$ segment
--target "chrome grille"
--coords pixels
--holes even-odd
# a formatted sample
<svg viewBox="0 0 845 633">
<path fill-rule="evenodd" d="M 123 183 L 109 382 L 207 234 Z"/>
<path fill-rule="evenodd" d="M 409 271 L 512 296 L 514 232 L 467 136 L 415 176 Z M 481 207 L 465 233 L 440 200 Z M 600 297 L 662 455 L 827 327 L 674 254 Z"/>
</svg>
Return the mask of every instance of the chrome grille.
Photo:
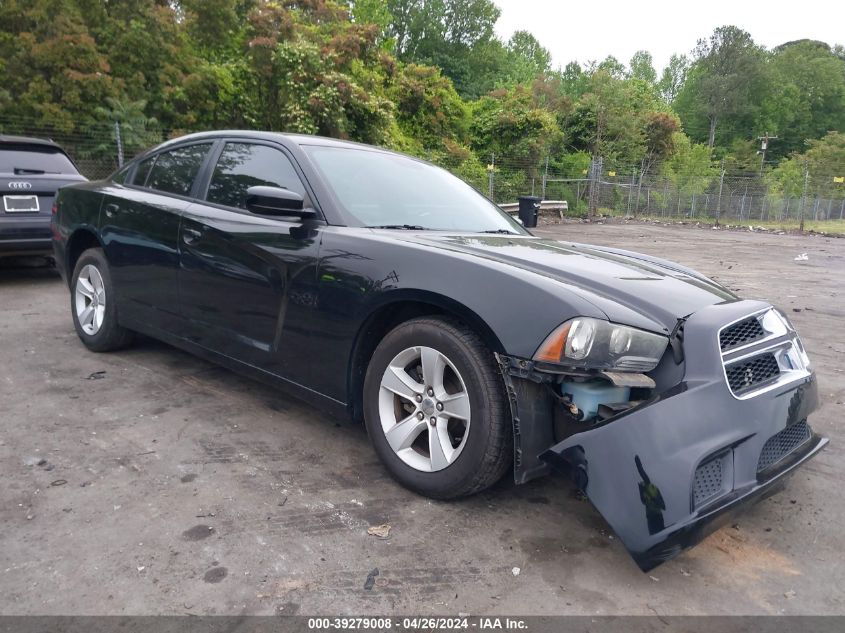
<svg viewBox="0 0 845 633">
<path fill-rule="evenodd" d="M 764 445 L 759 458 L 757 468 L 758 473 L 771 467 L 797 449 L 811 438 L 812 432 L 806 421 L 801 421 L 788 427 L 771 437 Z"/>
<path fill-rule="evenodd" d="M 757 316 L 741 321 L 722 330 L 719 337 L 721 351 L 725 352 L 740 346 L 765 338 L 767 334 Z"/>
<path fill-rule="evenodd" d="M 729 386 L 735 394 L 740 394 L 756 387 L 776 377 L 781 373 L 775 354 L 768 352 L 727 366 L 725 370 Z"/>
<path fill-rule="evenodd" d="M 723 457 L 717 457 L 699 466 L 696 470 L 694 479 L 693 494 L 694 507 L 698 508 L 708 501 L 720 495 L 724 489 L 723 480 Z"/>
</svg>

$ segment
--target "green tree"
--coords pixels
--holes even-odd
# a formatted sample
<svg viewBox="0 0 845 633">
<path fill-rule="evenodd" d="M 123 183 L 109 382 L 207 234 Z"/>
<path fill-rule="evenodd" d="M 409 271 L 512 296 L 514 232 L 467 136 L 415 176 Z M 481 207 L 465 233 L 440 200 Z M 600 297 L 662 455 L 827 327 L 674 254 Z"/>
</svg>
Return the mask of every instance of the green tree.
<svg viewBox="0 0 845 633">
<path fill-rule="evenodd" d="M 709 148 L 702 144 L 692 143 L 688 137 L 681 133 L 675 133 L 673 139 L 674 152 L 670 158 L 664 162 L 662 171 L 664 176 L 678 193 L 678 204 L 680 208 L 682 196 L 693 197 L 704 193 L 718 172 L 711 161 Z"/>
<path fill-rule="evenodd" d="M 667 111 L 668 107 L 659 100 L 653 87 L 641 81 L 615 78 L 602 69 L 590 75 L 588 88 L 576 102 L 567 121 L 565 130 L 568 141 L 574 149 L 585 151 L 595 156 L 602 156 L 608 166 L 640 164 L 649 152 L 650 143 L 655 156 L 664 154 L 672 144 L 658 141 L 663 124 L 671 125 L 670 133 L 675 131 L 676 119 L 670 124 L 665 119 L 654 118 L 654 113 Z"/>
<path fill-rule="evenodd" d="M 157 126 L 157 121 L 153 118 L 147 117 L 145 113 L 147 102 L 143 100 L 133 101 L 112 97 L 107 97 L 105 106 L 99 106 L 95 109 L 95 113 L 106 125 L 110 122 L 119 124 L 121 140 L 125 154 L 131 156 L 161 141 Z M 96 153 L 102 155 L 111 155 L 114 151 L 116 138 L 111 134 L 108 143 L 102 143 L 95 148 Z"/>
<path fill-rule="evenodd" d="M 720 125 L 727 130 L 724 138 L 729 139 L 738 134 L 747 134 L 747 130 L 752 124 L 762 96 L 765 70 L 763 50 L 755 44 L 749 33 L 733 26 L 724 26 L 716 29 L 709 39 L 699 41 L 694 54 L 695 59 L 683 86 L 674 102 L 686 129 L 695 138 L 706 139 L 708 147 L 712 149 L 716 143 Z"/>
<path fill-rule="evenodd" d="M 657 78 L 657 74 L 654 68 L 652 55 L 648 51 L 642 50 L 635 52 L 629 63 L 630 69 L 629 77 L 640 80 L 650 84 L 655 84 Z"/>
<path fill-rule="evenodd" d="M 393 16 L 390 11 L 387 0 L 349 0 L 352 19 L 355 23 L 375 25 L 378 29 L 379 33 L 379 40 L 387 50 L 392 50 L 395 42 L 390 37 L 389 32 Z"/>
<path fill-rule="evenodd" d="M 548 50 L 541 46 L 538 40 L 530 33 L 526 31 L 516 31 L 511 37 L 506 45 L 507 53 L 506 69 L 508 82 L 514 84 L 531 82 L 539 76 L 547 74 L 550 70 L 551 64 L 551 55 Z"/>
<path fill-rule="evenodd" d="M 689 58 L 685 55 L 672 54 L 667 65 L 663 70 L 661 77 L 657 85 L 662 98 L 668 103 L 672 103 L 677 96 L 685 82 L 689 70 L 690 62 Z"/>
<path fill-rule="evenodd" d="M 627 71 L 623 63 L 622 63 L 614 56 L 610 55 L 601 62 L 591 68 L 592 72 L 599 71 L 603 71 L 611 77 L 615 79 L 624 79 L 627 75 Z"/>
<path fill-rule="evenodd" d="M 819 195 L 824 197 L 842 199 L 845 195 L 845 186 L 833 179 L 845 177 L 845 133 L 836 131 L 827 133 L 822 139 L 815 139 L 808 141 L 806 150 L 802 153 L 795 153 L 778 165 L 768 177 L 774 192 L 790 197 L 796 197 L 802 194 L 805 169 L 808 175 L 808 190 L 811 195 Z"/>
<path fill-rule="evenodd" d="M 500 15 L 500 9 L 490 0 L 388 0 L 388 7 L 393 17 L 390 28 L 390 34 L 395 42 L 397 56 L 403 61 L 434 65 L 439 66 L 454 82 L 461 95 L 475 97 L 489 90 L 494 86 L 504 64 L 507 52 L 502 44 L 494 35 L 494 26 Z"/>
<path fill-rule="evenodd" d="M 568 63 L 560 73 L 561 82 L 564 93 L 572 99 L 578 99 L 588 90 L 590 81 L 589 76 L 577 61 L 573 61 Z"/>
<path fill-rule="evenodd" d="M 452 84 L 437 68 L 410 64 L 403 69 L 391 91 L 392 98 L 396 104 L 396 120 L 402 133 L 407 139 L 411 139 L 420 152 L 429 150 L 444 151 L 448 140 L 452 146 L 466 144 L 469 124 L 469 114 L 467 106 L 457 93 Z"/>
<path fill-rule="evenodd" d="M 472 148 L 482 160 L 489 161 L 492 155 L 498 156 L 497 161 L 496 183 L 497 199 L 514 199 L 517 195 L 531 192 L 531 178 L 540 179 L 539 168 L 547 156 L 559 148 L 562 141 L 562 134 L 553 115 L 545 109 L 538 107 L 531 92 L 521 85 L 510 89 L 501 89 L 476 101 L 472 107 L 472 121 L 470 129 Z"/>
<path fill-rule="evenodd" d="M 762 105 L 757 121 L 758 130 L 767 130 L 779 137 L 766 157 L 775 159 L 802 149 L 806 140 L 822 137 L 828 130 L 845 130 L 845 61 L 837 56 L 827 44 L 809 40 L 802 40 L 781 45 L 775 49 L 769 63 L 771 75 L 771 86 Z"/>
<path fill-rule="evenodd" d="M 112 78 L 109 60 L 100 50 L 86 23 L 86 16 L 75 3 L 44 0 L 8 0 L 0 4 L 0 57 L 3 61 L 0 84 L 10 97 L 4 107 L 5 118 L 20 118 L 67 132 L 96 123 L 92 104 L 105 103 L 106 99 L 120 95 L 121 85 Z M 101 12 L 94 10 L 94 15 L 100 20 Z"/>
</svg>

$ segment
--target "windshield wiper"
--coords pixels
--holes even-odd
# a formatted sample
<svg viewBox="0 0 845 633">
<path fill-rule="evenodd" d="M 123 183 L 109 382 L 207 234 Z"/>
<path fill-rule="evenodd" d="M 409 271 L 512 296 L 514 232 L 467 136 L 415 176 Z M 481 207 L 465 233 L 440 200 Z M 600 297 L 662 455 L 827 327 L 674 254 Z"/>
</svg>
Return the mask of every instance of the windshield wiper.
<svg viewBox="0 0 845 633">
<path fill-rule="evenodd" d="M 378 229 L 387 229 L 410 230 L 430 230 L 420 225 L 402 224 L 395 224 L 393 225 L 382 225 L 368 226 L 365 228 Z"/>
<path fill-rule="evenodd" d="M 481 231 L 481 233 L 492 234 L 502 234 L 517 235 L 517 233 L 507 229 L 496 229 L 494 230 L 489 230 Z"/>
<path fill-rule="evenodd" d="M 36 175 L 53 174 L 57 175 L 62 172 L 47 171 L 39 169 L 31 168 L 14 167 L 13 172 L 16 175 Z"/>
</svg>

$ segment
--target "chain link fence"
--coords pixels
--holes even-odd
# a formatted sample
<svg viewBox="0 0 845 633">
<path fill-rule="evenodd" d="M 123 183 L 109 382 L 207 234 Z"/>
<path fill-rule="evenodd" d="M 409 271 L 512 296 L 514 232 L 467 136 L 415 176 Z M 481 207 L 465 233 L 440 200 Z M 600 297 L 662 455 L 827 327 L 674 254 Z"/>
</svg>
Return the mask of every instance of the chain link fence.
<svg viewBox="0 0 845 633">
<path fill-rule="evenodd" d="M 667 176 L 662 165 L 652 165 L 646 171 L 640 166 L 608 167 L 601 158 L 586 161 L 584 166 L 565 169 L 554 168 L 545 161 L 510 160 L 506 157 L 491 157 L 485 193 L 499 204 L 514 202 L 519 195 L 534 195 L 546 200 L 567 200 L 570 215 L 587 216 L 591 210 L 595 213 L 633 217 L 693 218 L 731 222 L 798 221 L 802 218 L 817 221 L 845 219 L 845 165 L 831 166 L 827 173 L 816 173 L 808 170 L 801 174 L 801 182 L 792 186 L 799 191 L 787 195 L 767 173 L 740 171 L 726 171 L 713 167 L 710 173 Z"/>
<path fill-rule="evenodd" d="M 485 178 L 477 173 L 469 177 L 470 183 L 499 204 L 515 202 L 520 195 L 534 195 L 546 200 L 567 200 L 570 215 L 578 217 L 593 213 L 634 217 L 684 218 L 744 222 L 758 221 L 845 220 L 845 165 L 831 168 L 830 173 L 804 173 L 799 192 L 786 195 L 765 175 L 758 172 L 728 172 L 715 168 L 705 175 L 685 174 L 669 178 L 660 164 L 644 169 L 640 166 L 610 166 L 601 158 L 581 160 L 582 164 L 559 168 L 547 157 L 531 160 L 489 156 Z M 49 138 L 60 144 L 73 158 L 82 174 L 90 179 L 105 178 L 126 161 L 158 143 L 186 132 L 139 124 L 110 122 L 74 127 L 71 131 L 22 119 L 0 117 L 0 134 Z M 454 165 L 443 165 L 465 177 Z"/>
<path fill-rule="evenodd" d="M 73 159 L 82 175 L 92 180 L 102 179 L 108 176 L 124 163 L 145 150 L 175 135 L 166 130 L 160 128 L 128 123 L 107 122 L 82 126 L 75 125 L 70 131 L 59 126 L 36 123 L 26 119 L 0 116 L 0 134 L 49 139 L 59 144 Z"/>
</svg>

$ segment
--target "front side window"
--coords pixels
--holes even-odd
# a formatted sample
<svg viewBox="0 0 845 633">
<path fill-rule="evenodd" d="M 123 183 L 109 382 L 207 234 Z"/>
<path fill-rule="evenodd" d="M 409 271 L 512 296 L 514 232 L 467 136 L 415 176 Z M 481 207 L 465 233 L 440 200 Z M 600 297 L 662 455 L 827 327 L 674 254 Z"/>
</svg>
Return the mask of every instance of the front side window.
<svg viewBox="0 0 845 633">
<path fill-rule="evenodd" d="M 320 146 L 303 146 L 305 150 L 345 210 L 365 226 L 393 228 L 414 227 L 425 229 L 470 232 L 495 232 L 524 234 L 525 230 L 509 216 L 463 181 L 440 168 L 408 157 L 382 151 Z"/>
<path fill-rule="evenodd" d="M 215 167 L 206 197 L 207 201 L 223 205 L 245 209 L 246 205 L 247 190 L 253 186 L 268 186 L 284 188 L 295 192 L 305 197 L 305 189 L 290 160 L 281 151 L 265 145 L 232 142 L 226 144 Z"/>
<path fill-rule="evenodd" d="M 147 179 L 146 187 L 162 192 L 186 196 L 190 195 L 194 180 L 211 145 L 210 143 L 203 143 L 180 148 L 158 154 Z M 139 171 L 142 166 L 143 162 L 139 167 Z"/>
</svg>

